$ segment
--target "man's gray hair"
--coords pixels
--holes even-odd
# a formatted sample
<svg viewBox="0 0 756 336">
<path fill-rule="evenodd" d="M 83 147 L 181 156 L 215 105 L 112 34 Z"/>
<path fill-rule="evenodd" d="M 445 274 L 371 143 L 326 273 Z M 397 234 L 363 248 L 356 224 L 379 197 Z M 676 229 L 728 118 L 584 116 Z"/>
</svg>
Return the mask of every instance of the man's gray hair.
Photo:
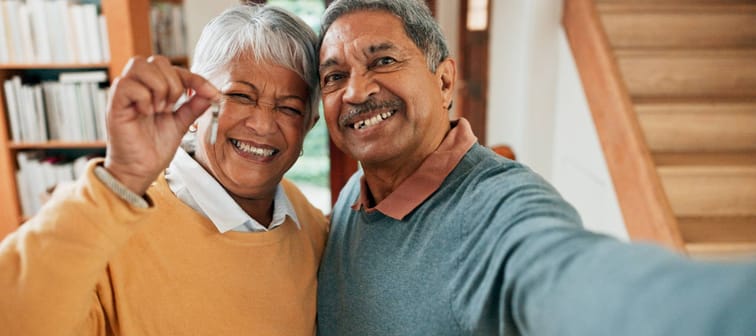
<svg viewBox="0 0 756 336">
<path fill-rule="evenodd" d="M 449 57 L 449 52 L 446 40 L 439 26 L 432 16 L 431 12 L 423 0 L 336 0 L 325 11 L 321 28 L 320 39 L 321 45 L 325 34 L 332 23 L 342 16 L 353 12 L 365 10 L 384 11 L 397 16 L 402 22 L 406 34 L 425 55 L 428 68 L 435 73 L 439 63 Z"/>
<path fill-rule="evenodd" d="M 317 45 L 318 41 L 315 32 L 303 21 L 292 13 L 278 7 L 251 5 L 232 6 L 206 24 L 196 45 L 191 71 L 210 79 L 225 69 L 227 65 L 238 58 L 253 55 L 254 61 L 278 65 L 291 70 L 300 76 L 308 86 L 309 94 L 305 115 L 306 132 L 311 128 L 318 114 L 320 92 L 317 68 L 318 62 Z"/>
</svg>

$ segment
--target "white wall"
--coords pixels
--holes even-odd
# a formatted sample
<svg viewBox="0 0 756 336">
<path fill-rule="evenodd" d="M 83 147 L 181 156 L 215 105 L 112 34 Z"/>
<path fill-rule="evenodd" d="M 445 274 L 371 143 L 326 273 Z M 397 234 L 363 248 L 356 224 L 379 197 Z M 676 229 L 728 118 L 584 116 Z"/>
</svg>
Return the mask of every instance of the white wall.
<svg viewBox="0 0 756 336">
<path fill-rule="evenodd" d="M 436 1 L 436 7 L 435 11 L 437 19 L 447 40 L 449 50 L 452 57 L 457 57 L 458 51 L 459 29 L 459 19 L 460 1 Z"/>
<path fill-rule="evenodd" d="M 539 173 L 548 178 L 551 174 L 551 164 L 554 122 L 553 111 L 555 100 L 557 61 L 556 57 L 558 34 L 560 28 L 561 2 L 550 0 L 532 0 L 530 1 L 492 1 L 490 48 L 490 66 L 487 120 L 487 145 L 506 144 L 512 146 L 519 160 L 527 164 Z"/>
<path fill-rule="evenodd" d="M 597 133 L 564 30 L 561 29 L 558 38 L 557 57 L 558 61 L 556 98 L 554 107 L 553 166 L 551 180 L 554 185 L 562 194 L 580 213 L 586 228 L 618 237 L 623 240 L 628 240 L 628 236 L 605 159 L 599 141 Z"/>
<path fill-rule="evenodd" d="M 183 2 L 185 11 L 187 36 L 188 55 L 190 58 L 190 62 L 194 51 L 194 47 L 198 39 L 205 24 L 224 10 L 234 5 L 239 3 L 239 0 L 215 0 L 211 1 L 203 0 L 184 0 Z"/>
</svg>

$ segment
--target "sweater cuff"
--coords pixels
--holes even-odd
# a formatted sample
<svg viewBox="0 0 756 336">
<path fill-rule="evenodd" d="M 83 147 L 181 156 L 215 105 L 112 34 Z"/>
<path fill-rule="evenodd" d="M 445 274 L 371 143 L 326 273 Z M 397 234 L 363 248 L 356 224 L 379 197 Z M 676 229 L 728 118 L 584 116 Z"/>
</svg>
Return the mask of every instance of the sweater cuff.
<svg viewBox="0 0 756 336">
<path fill-rule="evenodd" d="M 133 206 L 139 208 L 149 208 L 151 202 L 130 190 L 122 184 L 114 177 L 101 165 L 97 165 L 94 169 L 94 173 L 96 176 L 104 185 L 121 199 Z"/>
</svg>

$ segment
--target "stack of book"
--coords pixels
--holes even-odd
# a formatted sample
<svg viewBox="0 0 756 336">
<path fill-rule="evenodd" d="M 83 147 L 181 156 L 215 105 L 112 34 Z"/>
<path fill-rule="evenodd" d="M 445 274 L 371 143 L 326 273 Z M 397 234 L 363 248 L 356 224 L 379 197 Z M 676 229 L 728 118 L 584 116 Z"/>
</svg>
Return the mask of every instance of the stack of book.
<svg viewBox="0 0 756 336">
<path fill-rule="evenodd" d="M 150 11 L 151 30 L 153 33 L 153 49 L 155 53 L 171 57 L 182 57 L 187 55 L 187 40 L 184 20 L 183 6 L 179 4 L 162 2 L 153 4 Z"/>
<path fill-rule="evenodd" d="M 17 160 L 19 168 L 16 175 L 20 199 L 24 216 L 29 217 L 37 213 L 53 189 L 63 183 L 74 181 L 85 171 L 87 162 L 91 157 L 89 156 L 81 156 L 72 160 L 59 156 L 48 155 L 41 151 L 17 152 Z"/>
<path fill-rule="evenodd" d="M 68 0 L 0 0 L 0 63 L 60 63 L 65 64 L 76 63 L 83 64 L 108 62 L 110 58 L 107 32 L 105 19 L 98 11 L 97 5 L 90 3 L 78 4 Z"/>
<path fill-rule="evenodd" d="M 66 72 L 59 74 L 59 81 L 46 81 L 39 84 L 23 84 L 21 78 L 17 76 L 5 81 L 3 86 L 11 129 L 12 141 L 17 142 L 28 142 L 63 141 L 76 142 L 106 140 L 106 124 L 105 120 L 107 99 L 107 88 L 101 88 L 101 83 L 107 82 L 107 74 L 103 71 L 87 71 L 85 72 Z"/>
</svg>

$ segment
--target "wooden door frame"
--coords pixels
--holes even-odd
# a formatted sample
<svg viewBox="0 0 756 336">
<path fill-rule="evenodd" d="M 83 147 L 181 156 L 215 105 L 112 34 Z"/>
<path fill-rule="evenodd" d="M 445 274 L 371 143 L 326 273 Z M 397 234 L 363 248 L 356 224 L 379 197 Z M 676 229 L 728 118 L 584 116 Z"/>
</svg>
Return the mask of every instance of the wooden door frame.
<svg viewBox="0 0 756 336">
<path fill-rule="evenodd" d="M 467 26 L 467 18 L 468 0 L 463 0 L 460 5 L 459 16 L 459 36 L 458 71 L 458 81 L 459 85 L 457 90 L 456 117 L 464 117 L 469 121 L 472 129 L 481 144 L 487 144 L 487 134 L 486 130 L 487 118 L 488 84 L 488 79 L 490 70 L 489 57 L 489 45 L 491 21 L 491 12 L 492 0 L 487 0 L 488 4 L 487 18 L 488 23 L 485 29 L 480 31 L 468 31 Z"/>
</svg>

